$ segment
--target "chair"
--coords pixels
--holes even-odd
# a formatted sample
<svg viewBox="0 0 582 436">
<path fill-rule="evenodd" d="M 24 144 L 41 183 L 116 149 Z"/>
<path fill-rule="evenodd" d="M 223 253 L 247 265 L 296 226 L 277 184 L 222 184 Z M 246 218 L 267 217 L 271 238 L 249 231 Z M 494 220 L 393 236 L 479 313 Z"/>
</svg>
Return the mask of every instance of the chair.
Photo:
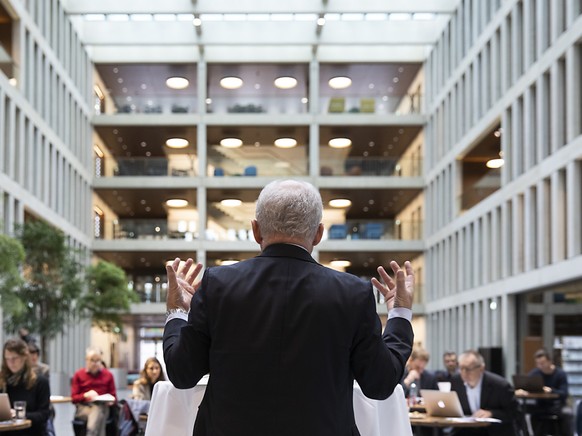
<svg viewBox="0 0 582 436">
<path fill-rule="evenodd" d="M 109 415 L 106 421 L 106 436 L 118 436 L 119 432 L 118 430 L 119 410 L 119 405 L 116 404 L 109 407 Z M 72 423 L 75 436 L 86 436 L 87 429 L 86 428 L 87 424 L 86 420 L 74 416 Z"/>
<path fill-rule="evenodd" d="M 244 176 L 257 176 L 257 167 L 253 165 L 245 167 L 244 172 Z"/>
<path fill-rule="evenodd" d="M 375 111 L 375 99 L 373 98 L 364 98 L 360 99 L 360 112 L 363 113 L 374 113 Z"/>
<path fill-rule="evenodd" d="M 346 239 L 347 235 L 347 225 L 343 224 L 334 224 L 330 226 L 328 234 L 329 239 Z"/>
<path fill-rule="evenodd" d="M 331 113 L 343 113 L 345 110 L 345 98 L 341 97 L 334 97 L 330 99 L 329 103 L 328 112 Z"/>
<path fill-rule="evenodd" d="M 222 168 L 218 167 L 214 169 L 214 176 L 224 176 L 224 170 Z"/>
</svg>

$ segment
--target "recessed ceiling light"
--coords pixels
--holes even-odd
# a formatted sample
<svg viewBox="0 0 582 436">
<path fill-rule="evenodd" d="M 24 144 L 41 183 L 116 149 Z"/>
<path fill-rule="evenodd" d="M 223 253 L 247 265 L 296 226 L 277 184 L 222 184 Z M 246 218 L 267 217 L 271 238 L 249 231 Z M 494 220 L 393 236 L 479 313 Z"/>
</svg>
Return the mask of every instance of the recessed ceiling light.
<svg viewBox="0 0 582 436">
<path fill-rule="evenodd" d="M 277 147 L 282 148 L 292 148 L 296 146 L 297 145 L 297 141 L 293 138 L 279 138 L 274 141 L 274 145 Z"/>
<path fill-rule="evenodd" d="M 331 266 L 337 268 L 343 268 L 351 266 L 351 261 L 343 259 L 335 259 L 337 260 L 332 260 L 330 263 Z"/>
<path fill-rule="evenodd" d="M 169 207 L 180 208 L 185 207 L 188 205 L 188 201 L 184 199 L 180 199 L 176 198 L 174 199 L 169 199 L 166 201 L 166 205 Z"/>
<path fill-rule="evenodd" d="M 329 140 L 328 145 L 333 148 L 346 148 L 351 146 L 352 145 L 352 141 L 348 138 L 338 137 L 340 138 L 333 138 Z"/>
<path fill-rule="evenodd" d="M 223 206 L 228 207 L 237 207 L 241 205 L 242 203 L 242 201 L 238 199 L 224 199 L 219 203 Z"/>
<path fill-rule="evenodd" d="M 175 137 L 177 138 L 170 138 L 166 140 L 166 145 L 171 148 L 184 148 L 188 146 L 189 145 L 189 141 L 187 139 L 183 138 L 179 138 Z"/>
<path fill-rule="evenodd" d="M 493 169 L 497 169 L 503 166 L 504 164 L 504 159 L 500 158 L 494 158 L 496 159 L 491 159 L 486 162 L 486 166 L 489 168 Z"/>
<path fill-rule="evenodd" d="M 345 199 L 340 198 L 336 199 L 333 199 L 328 202 L 329 206 L 336 208 L 343 208 L 351 206 L 352 202 L 348 199 Z"/>
<path fill-rule="evenodd" d="M 220 145 L 226 148 L 237 148 L 242 146 L 243 145 L 243 141 L 241 139 L 237 138 L 225 138 L 220 141 Z"/>
<path fill-rule="evenodd" d="M 220 80 L 220 84 L 222 88 L 229 89 L 236 89 L 240 88 L 243 84 L 243 80 L 238 77 L 232 76 L 230 77 L 225 77 Z"/>
<path fill-rule="evenodd" d="M 289 89 L 293 88 L 297 85 L 298 81 L 293 77 L 287 76 L 283 76 L 275 79 L 274 83 L 277 88 L 284 89 Z"/>
<path fill-rule="evenodd" d="M 169 88 L 176 89 L 183 89 L 187 88 L 189 84 L 189 80 L 183 77 L 176 76 L 174 77 L 170 77 L 166 80 L 166 84 Z"/>
<path fill-rule="evenodd" d="M 332 77 L 328 82 L 329 86 L 334 89 L 343 89 L 348 87 L 351 85 L 352 81 L 349 77 L 343 76 Z"/>
</svg>

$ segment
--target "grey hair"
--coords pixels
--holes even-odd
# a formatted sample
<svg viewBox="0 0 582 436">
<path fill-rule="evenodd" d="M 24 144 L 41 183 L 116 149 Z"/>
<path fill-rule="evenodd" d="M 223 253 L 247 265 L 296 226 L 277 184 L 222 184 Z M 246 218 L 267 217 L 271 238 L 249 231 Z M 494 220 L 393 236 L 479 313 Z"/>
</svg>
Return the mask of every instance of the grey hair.
<svg viewBox="0 0 582 436">
<path fill-rule="evenodd" d="M 85 356 L 88 357 L 96 355 L 98 356 L 102 356 L 102 352 L 99 348 L 93 347 L 88 347 L 86 350 Z"/>
<path fill-rule="evenodd" d="M 322 218 L 323 210 L 323 205 L 320 193 L 314 186 L 306 182 L 294 180 L 278 180 L 270 183 L 264 187 L 258 198 L 256 208 L 256 219 L 262 234 L 267 238 L 279 235 L 287 236 L 298 240 L 311 242 L 315 236 Z"/>
<path fill-rule="evenodd" d="M 483 356 L 476 350 L 472 349 L 470 349 L 465 351 L 459 356 L 459 360 L 463 360 L 467 357 L 472 356 L 477 360 L 478 364 L 482 367 L 485 365 L 485 361 Z"/>
</svg>

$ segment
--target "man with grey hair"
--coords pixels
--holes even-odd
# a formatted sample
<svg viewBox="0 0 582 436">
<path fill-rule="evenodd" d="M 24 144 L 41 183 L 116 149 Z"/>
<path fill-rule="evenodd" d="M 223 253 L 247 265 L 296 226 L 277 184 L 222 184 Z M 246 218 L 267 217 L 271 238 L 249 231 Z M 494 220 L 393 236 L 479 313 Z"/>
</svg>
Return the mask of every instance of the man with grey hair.
<svg viewBox="0 0 582 436">
<path fill-rule="evenodd" d="M 516 435 L 517 424 L 516 420 L 517 414 L 517 401 L 515 397 L 513 387 L 502 377 L 486 370 L 484 358 L 478 351 L 471 349 L 462 353 L 459 357 L 459 373 L 454 375 L 451 380 L 451 389 L 457 393 L 465 415 L 470 415 L 477 418 L 494 418 L 502 422 L 483 428 L 459 429 L 452 434 L 456 436 L 475 436 L 479 435 L 498 436 L 512 436 Z"/>
<path fill-rule="evenodd" d="M 352 404 L 354 379 L 358 382 L 365 395 L 377 399 L 387 398 L 400 380 L 413 343 L 413 333 L 410 325 L 414 278 L 409 261 L 402 268 L 395 262 L 391 262 L 394 279 L 381 267 L 377 268 L 382 282 L 374 278 L 371 284 L 349 274 L 326 268 L 316 262 L 310 254 L 323 236 L 321 196 L 315 187 L 306 182 L 288 180 L 271 182 L 260 193 L 252 226 L 254 237 L 261 248 L 260 256 L 232 265 L 208 268 L 199 283 L 194 283 L 203 266 L 189 259 L 183 263 L 179 258 L 166 266 L 168 276 L 167 317 L 163 342 L 167 374 L 174 385 L 181 389 L 191 388 L 208 372 L 210 377 L 204 398 L 198 410 L 193 435 L 316 436 L 358 435 Z M 390 317 L 383 333 L 376 309 L 372 284 L 386 297 Z"/>
</svg>

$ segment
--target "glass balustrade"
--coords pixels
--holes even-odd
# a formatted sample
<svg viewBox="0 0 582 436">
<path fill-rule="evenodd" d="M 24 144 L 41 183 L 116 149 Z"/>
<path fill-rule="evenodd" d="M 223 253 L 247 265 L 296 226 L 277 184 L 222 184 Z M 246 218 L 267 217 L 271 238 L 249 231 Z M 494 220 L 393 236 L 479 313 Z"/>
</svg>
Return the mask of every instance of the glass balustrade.
<svg viewBox="0 0 582 436">
<path fill-rule="evenodd" d="M 169 176 L 176 177 L 195 176 L 196 172 L 195 168 L 196 164 L 196 158 L 192 155 L 172 155 L 169 157 L 134 157 L 130 158 L 120 157 L 111 157 L 100 159 L 99 164 L 99 176 L 118 176 L 122 177 L 127 176 Z"/>
<path fill-rule="evenodd" d="M 196 220 L 180 220 L 172 221 L 164 219 L 118 219 L 116 220 L 106 220 L 102 239 L 133 239 L 150 240 L 173 239 L 191 240 L 200 239 L 215 241 L 254 241 L 251 229 L 248 225 L 236 225 L 226 228 L 214 222 L 208 225 L 201 237 Z M 349 220 L 343 223 L 337 223 L 327 226 L 326 240 L 377 240 L 381 239 L 402 240 L 420 240 L 423 236 L 422 221 L 404 221 L 396 219 L 388 220 Z"/>
<path fill-rule="evenodd" d="M 420 177 L 422 174 L 422 159 L 416 159 L 384 158 L 382 157 L 349 157 L 345 158 L 320 158 L 320 175 L 325 176 L 381 176 L 404 177 Z"/>
</svg>

